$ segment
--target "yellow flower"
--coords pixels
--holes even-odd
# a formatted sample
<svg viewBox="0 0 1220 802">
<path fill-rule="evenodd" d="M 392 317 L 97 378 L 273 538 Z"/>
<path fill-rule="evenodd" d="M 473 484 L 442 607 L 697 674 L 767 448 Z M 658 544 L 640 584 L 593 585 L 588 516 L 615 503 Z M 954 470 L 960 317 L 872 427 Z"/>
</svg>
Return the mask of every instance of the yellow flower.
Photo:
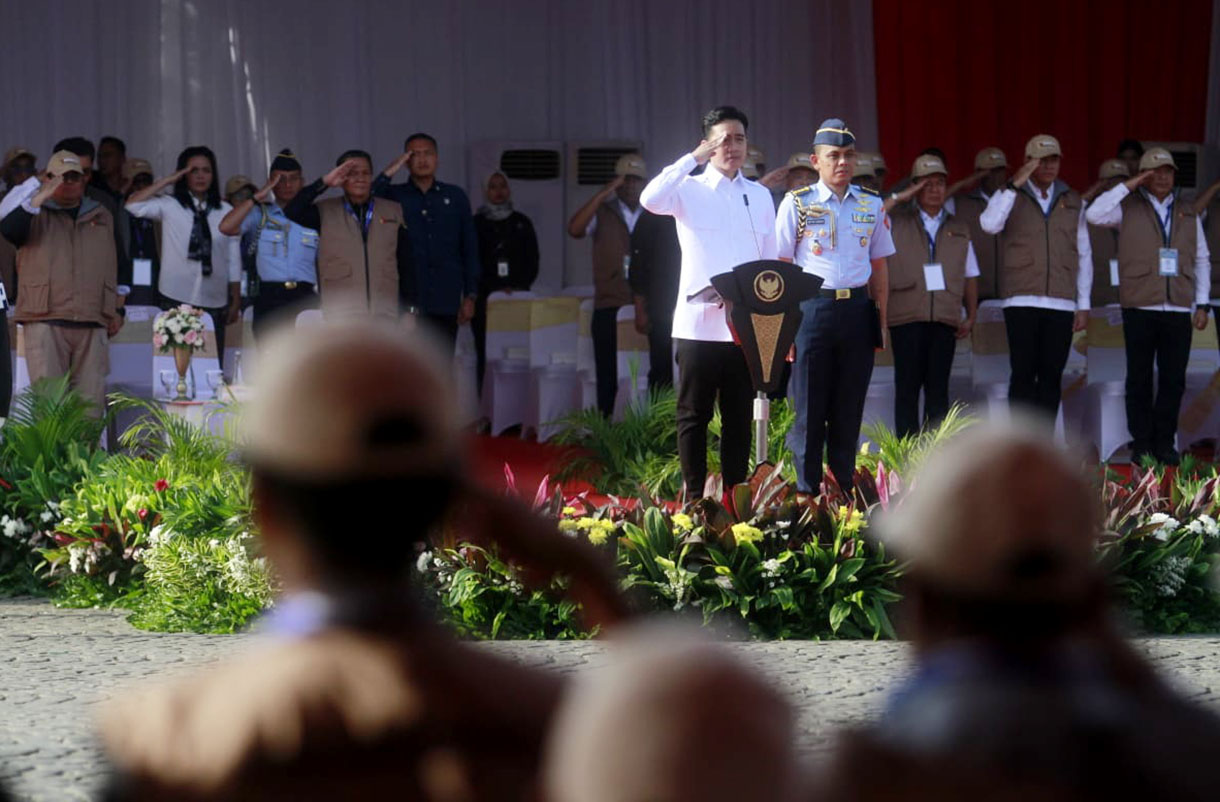
<svg viewBox="0 0 1220 802">
<path fill-rule="evenodd" d="M 562 515 L 576 515 L 578 511 L 576 508 L 570 506 L 566 506 L 562 508 Z"/>
<path fill-rule="evenodd" d="M 845 505 L 839 505 L 838 517 L 841 523 L 843 532 L 849 534 L 855 534 L 862 528 L 864 521 L 863 513 L 859 510 L 854 508 L 850 508 Z"/>
<path fill-rule="evenodd" d="M 580 529 L 590 529 L 597 525 L 597 521 L 591 517 L 586 516 L 578 519 L 576 523 Z"/>
<path fill-rule="evenodd" d="M 576 522 L 571 520 L 560 520 L 558 523 L 558 527 L 561 532 L 570 533 L 577 531 L 579 528 Z"/>
<path fill-rule="evenodd" d="M 599 527 L 594 527 L 589 530 L 587 534 L 588 539 L 591 544 L 596 546 L 604 544 L 608 537 L 609 533 L 605 528 Z M 611 527 L 612 532 L 613 527 Z"/>
<path fill-rule="evenodd" d="M 690 516 L 683 513 L 675 513 L 672 517 L 672 521 L 675 527 L 683 531 L 691 531 L 694 527 L 694 523 Z"/>
<path fill-rule="evenodd" d="M 756 542 L 762 539 L 763 533 L 757 528 L 744 523 L 738 523 L 733 525 L 731 530 L 737 545 L 749 542 Z"/>
</svg>

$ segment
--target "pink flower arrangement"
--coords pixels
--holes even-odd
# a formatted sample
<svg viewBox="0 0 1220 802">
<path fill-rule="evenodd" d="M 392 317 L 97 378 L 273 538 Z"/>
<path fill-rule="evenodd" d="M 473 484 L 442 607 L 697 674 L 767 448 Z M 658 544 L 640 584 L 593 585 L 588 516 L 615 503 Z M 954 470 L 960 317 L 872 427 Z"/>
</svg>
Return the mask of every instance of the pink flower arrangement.
<svg viewBox="0 0 1220 802">
<path fill-rule="evenodd" d="M 183 304 L 165 311 L 157 316 L 153 325 L 153 345 L 163 353 L 172 349 L 201 350 L 205 344 L 205 326 L 202 318 L 203 310 L 193 307 L 188 304 Z"/>
</svg>

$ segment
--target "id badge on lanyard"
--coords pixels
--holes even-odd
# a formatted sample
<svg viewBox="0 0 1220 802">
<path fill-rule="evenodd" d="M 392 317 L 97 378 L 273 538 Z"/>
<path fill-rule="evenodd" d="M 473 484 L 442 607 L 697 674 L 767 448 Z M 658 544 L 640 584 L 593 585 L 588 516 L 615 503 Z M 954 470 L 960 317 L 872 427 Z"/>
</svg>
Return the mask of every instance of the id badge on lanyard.
<svg viewBox="0 0 1220 802">
<path fill-rule="evenodd" d="M 1177 249 L 1167 248 L 1161 248 L 1159 251 L 1159 274 L 1164 277 L 1174 277 L 1178 276 L 1178 253 Z"/>
</svg>

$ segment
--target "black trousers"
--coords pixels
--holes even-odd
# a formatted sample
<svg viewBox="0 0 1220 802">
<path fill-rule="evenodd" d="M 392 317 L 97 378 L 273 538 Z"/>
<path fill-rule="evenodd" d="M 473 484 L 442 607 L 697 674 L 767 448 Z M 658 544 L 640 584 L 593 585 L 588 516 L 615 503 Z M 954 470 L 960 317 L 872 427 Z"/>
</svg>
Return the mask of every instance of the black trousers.
<svg viewBox="0 0 1220 802">
<path fill-rule="evenodd" d="M 260 282 L 258 294 L 253 303 L 253 313 L 252 330 L 256 339 L 261 339 L 279 324 L 290 326 L 294 323 L 297 314 L 306 309 L 317 308 L 320 301 L 312 283 L 301 283 L 292 289 L 288 289 L 281 283 Z"/>
<path fill-rule="evenodd" d="M 13 389 L 13 373 L 12 356 L 6 308 L 0 308 L 0 417 L 7 417 L 10 411 Z"/>
<path fill-rule="evenodd" d="M 787 440 L 796 464 L 799 491 L 810 493 L 817 492 L 822 485 L 824 448 L 830 469 L 842 489 L 850 493 L 854 483 L 855 459 L 865 400 L 874 365 L 875 320 L 872 300 L 866 297 L 838 300 L 818 297 L 801 304 L 803 316 L 796 340 L 796 359 L 792 367 L 788 390 L 797 415 Z"/>
<path fill-rule="evenodd" d="M 650 363 L 648 381 L 650 391 L 666 387 L 672 387 L 674 360 L 672 333 L 672 324 L 673 306 L 665 305 L 659 308 L 648 307 L 648 318 L 650 325 L 648 334 Z"/>
<path fill-rule="evenodd" d="M 745 481 L 748 469 L 751 434 L 753 387 L 745 357 L 734 343 L 677 339 L 677 361 L 680 371 L 677 394 L 677 428 L 678 448 L 684 484 L 689 497 L 701 498 L 707 476 L 707 428 L 718 400 L 721 414 L 721 471 L 725 488 Z"/>
<path fill-rule="evenodd" d="M 212 318 L 214 326 L 214 333 L 220 369 L 224 370 L 225 344 L 225 334 L 227 325 L 228 305 L 221 307 L 197 307 L 208 313 Z M 175 300 L 165 296 L 161 296 L 160 301 L 161 310 L 167 310 L 186 302 Z"/>
<path fill-rule="evenodd" d="M 1011 307 L 1003 309 L 1010 354 L 1010 367 L 1009 406 L 1018 407 L 1055 419 L 1061 399 L 1062 374 L 1067 361 L 1072 338 L 1074 312 L 1028 307 Z"/>
<path fill-rule="evenodd" d="M 949 408 L 949 378 L 956 347 L 956 329 L 939 322 L 914 322 L 890 328 L 895 374 L 895 431 L 898 436 L 915 435 L 924 424 L 934 425 L 944 418 Z M 924 395 L 924 415 L 920 416 L 920 393 Z"/>
<path fill-rule="evenodd" d="M 618 385 L 617 364 L 617 317 L 618 307 L 594 308 L 591 323 L 591 336 L 593 343 L 597 393 L 597 405 L 600 412 L 607 417 L 613 414 Z"/>
<path fill-rule="evenodd" d="M 486 344 L 487 310 L 488 296 L 481 293 L 476 298 L 474 315 L 470 322 L 472 334 L 474 340 L 476 355 L 476 382 L 478 396 L 481 400 L 486 364 Z"/>
<path fill-rule="evenodd" d="M 447 344 L 448 354 L 451 358 L 452 356 L 456 343 L 458 329 L 457 314 L 450 315 L 427 313 L 422 313 L 419 320 L 430 329 L 434 334 L 440 338 L 442 346 Z"/>
<path fill-rule="evenodd" d="M 1126 385 L 1126 407 L 1128 426 L 1133 442 L 1132 452 L 1135 460 L 1150 453 L 1160 460 L 1176 462 L 1175 438 L 1185 386 L 1192 336 L 1190 313 L 1151 311 L 1125 307 L 1122 311 L 1127 368 Z M 1155 400 L 1153 383 L 1155 362 L 1156 378 Z"/>
</svg>

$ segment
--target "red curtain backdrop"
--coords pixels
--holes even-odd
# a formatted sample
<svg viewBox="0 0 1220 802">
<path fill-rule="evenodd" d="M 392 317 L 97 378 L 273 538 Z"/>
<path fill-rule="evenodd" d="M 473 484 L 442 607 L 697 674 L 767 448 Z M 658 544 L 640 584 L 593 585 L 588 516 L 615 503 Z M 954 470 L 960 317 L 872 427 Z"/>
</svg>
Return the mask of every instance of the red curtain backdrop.
<svg viewBox="0 0 1220 802">
<path fill-rule="evenodd" d="M 1003 148 L 1013 169 L 1023 160 L 1024 142 L 1037 133 L 1049 133 L 1059 138 L 1064 156 L 1061 177 L 1078 190 L 1094 181 L 1100 161 L 1113 156 L 1120 139 L 1202 142 L 1205 134 L 1212 0 L 1067 0 L 1041 3 L 977 0 L 873 0 L 880 145 L 890 167 L 890 181 L 908 173 L 915 156 L 928 145 L 945 150 L 953 180 L 971 172 L 976 151 L 991 144 Z"/>
</svg>

